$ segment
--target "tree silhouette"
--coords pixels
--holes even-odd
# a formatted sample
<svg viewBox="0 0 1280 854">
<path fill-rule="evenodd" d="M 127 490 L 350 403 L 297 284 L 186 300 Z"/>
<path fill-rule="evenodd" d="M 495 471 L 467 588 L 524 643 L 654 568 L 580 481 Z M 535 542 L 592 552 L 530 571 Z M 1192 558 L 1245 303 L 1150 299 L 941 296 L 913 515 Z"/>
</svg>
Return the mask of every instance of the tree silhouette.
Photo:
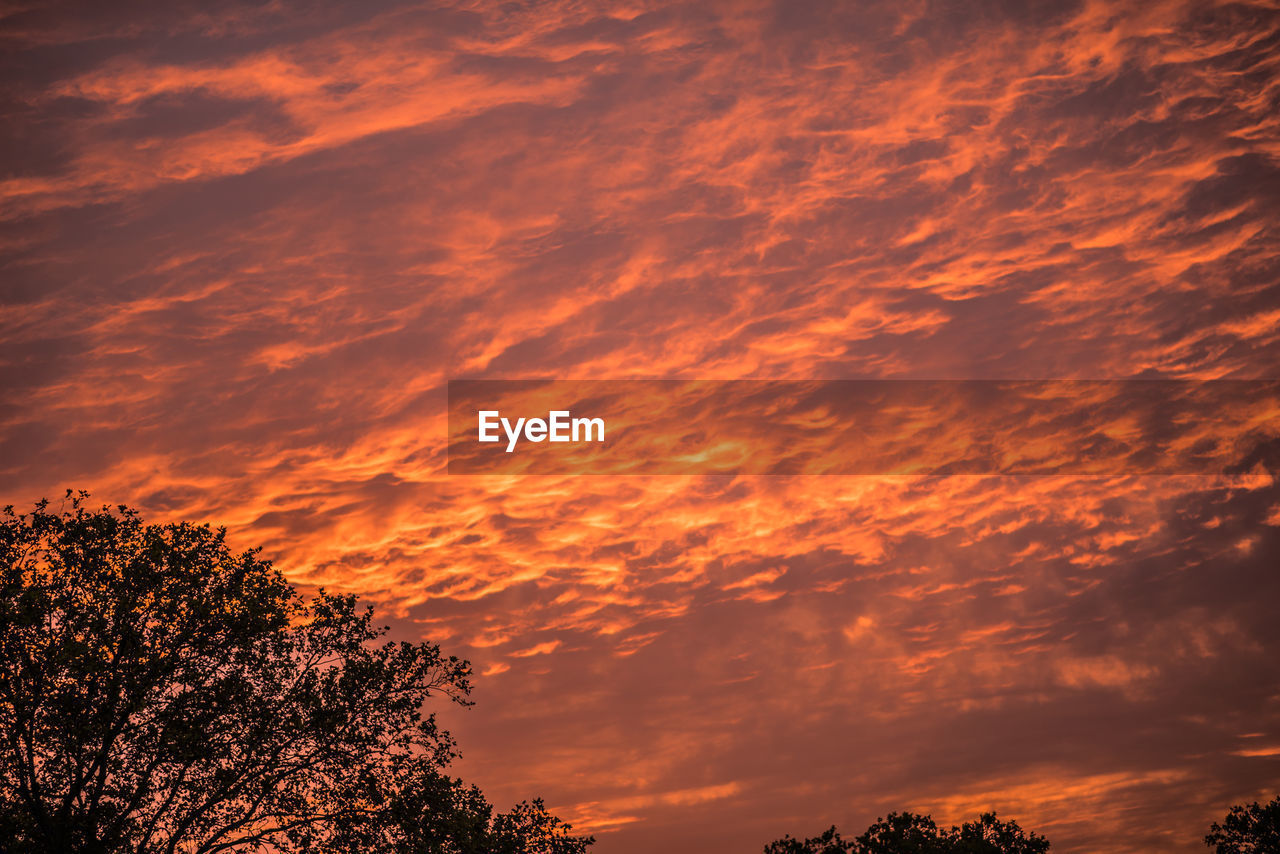
<svg viewBox="0 0 1280 854">
<path fill-rule="evenodd" d="M 834 825 L 820 835 L 802 841 L 788 835 L 765 846 L 764 854 L 846 854 L 854 850 L 855 842 L 843 840 Z"/>
<path fill-rule="evenodd" d="M 1025 832 L 1014 822 L 1002 822 L 992 813 L 982 814 L 978 820 L 947 829 L 940 829 L 930 817 L 907 813 L 891 813 L 885 818 L 879 819 L 860 836 L 852 840 L 844 840 L 834 826 L 819 836 L 802 841 L 788 836 L 767 845 L 763 854 L 1043 854 L 1049 850 L 1049 842 L 1042 836 Z"/>
<path fill-rule="evenodd" d="M 1206 845 L 1215 849 L 1216 854 L 1267 854 L 1280 851 L 1280 795 L 1265 805 L 1255 802 L 1247 806 L 1233 806 L 1221 825 L 1214 823 L 1205 839 Z"/>
<path fill-rule="evenodd" d="M 69 494 L 70 509 L 54 513 L 44 501 L 27 515 L 6 508 L 0 522 L 0 850 L 7 852 L 137 852 L 141 854 L 212 854 L 224 851 L 402 852 L 416 854 L 579 854 L 589 845 L 535 801 L 497 816 L 478 790 L 446 775 L 456 745 L 422 706 L 432 696 L 468 703 L 470 665 L 430 644 L 391 643 L 352 597 L 321 593 L 306 601 L 255 551 L 232 554 L 222 531 L 189 524 L 145 525 L 130 508 L 85 510 L 83 494 Z"/>
</svg>

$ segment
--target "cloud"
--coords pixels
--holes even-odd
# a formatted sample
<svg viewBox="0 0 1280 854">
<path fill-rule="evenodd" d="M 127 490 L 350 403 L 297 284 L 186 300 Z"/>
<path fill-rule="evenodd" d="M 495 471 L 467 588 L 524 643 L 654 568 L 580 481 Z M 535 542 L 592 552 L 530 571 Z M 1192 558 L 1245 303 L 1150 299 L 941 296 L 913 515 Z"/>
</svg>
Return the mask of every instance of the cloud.
<svg viewBox="0 0 1280 854">
<path fill-rule="evenodd" d="M 466 753 L 458 769 L 500 802 L 543 793 L 557 810 L 597 828 L 603 852 L 728 850 L 838 823 L 854 831 L 890 809 L 927 808 L 952 821 L 986 804 L 1049 833 L 1062 852 L 1193 850 L 1211 818 L 1274 789 L 1275 695 L 1275 485 L 1266 472 L 1225 478 L 599 477 L 445 475 L 448 378 L 1267 378 L 1277 362 L 1277 10 L 1266 4 L 635 3 L 619 4 L 323 5 L 304 16 L 286 4 L 220 5 L 217 11 L 75 3 L 5 10 L 5 170 L 0 181 L 0 480 L 15 505 L 74 486 L 141 507 L 149 518 L 223 522 L 239 546 L 262 545 L 295 583 L 359 592 L 393 616 L 398 634 L 436 638 L 477 663 L 477 707 L 448 717 Z"/>
</svg>

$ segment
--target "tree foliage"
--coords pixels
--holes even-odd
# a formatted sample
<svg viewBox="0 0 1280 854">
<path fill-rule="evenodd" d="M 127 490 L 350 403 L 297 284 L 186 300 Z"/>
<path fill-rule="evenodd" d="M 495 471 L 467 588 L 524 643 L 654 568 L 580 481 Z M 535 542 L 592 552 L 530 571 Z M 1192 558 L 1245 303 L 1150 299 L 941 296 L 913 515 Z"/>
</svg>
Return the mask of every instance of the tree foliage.
<svg viewBox="0 0 1280 854">
<path fill-rule="evenodd" d="M 764 848 L 765 854 L 1043 854 L 1049 850 L 1049 843 L 1044 837 L 1023 831 L 1016 822 L 1002 822 L 992 813 L 982 814 L 978 820 L 947 829 L 939 828 L 929 816 L 895 812 L 878 820 L 860 836 L 851 840 L 844 840 L 834 826 L 820 835 L 802 841 L 789 836 L 771 843 Z"/>
<path fill-rule="evenodd" d="M 226 547 L 224 530 L 188 524 L 147 525 L 129 508 L 86 510 L 82 494 L 69 496 L 69 509 L 55 513 L 44 501 L 22 516 L 7 507 L 0 521 L 0 849 L 11 852 L 132 852 L 158 854 L 270 851 L 382 851 L 415 854 L 578 854 L 588 845 L 535 801 L 497 816 L 478 790 L 446 775 L 456 744 L 422 706 L 432 696 L 468 703 L 470 667 L 431 644 L 392 643 L 352 597 L 321 593 L 306 601 L 255 550 L 235 555 Z"/>
<path fill-rule="evenodd" d="M 1265 805 L 1255 802 L 1246 806 L 1241 805 L 1233 806 L 1221 824 L 1214 823 L 1205 839 L 1206 844 L 1215 850 L 1216 854 L 1267 854 L 1280 851 L 1280 795 Z"/>
</svg>

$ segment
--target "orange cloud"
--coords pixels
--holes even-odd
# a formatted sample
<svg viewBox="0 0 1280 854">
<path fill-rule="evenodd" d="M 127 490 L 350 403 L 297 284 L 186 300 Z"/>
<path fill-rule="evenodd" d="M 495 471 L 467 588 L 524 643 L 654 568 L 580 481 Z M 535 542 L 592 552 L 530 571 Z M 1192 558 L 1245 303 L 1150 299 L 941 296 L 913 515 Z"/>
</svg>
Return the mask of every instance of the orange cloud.
<svg viewBox="0 0 1280 854">
<path fill-rule="evenodd" d="M 355 592 L 378 604 L 401 635 L 436 639 L 477 663 L 477 707 L 445 713 L 466 754 L 459 769 L 499 802 L 536 794 L 599 833 L 601 852 L 744 850 L 837 821 L 854 832 L 891 808 L 932 809 L 949 822 L 989 805 L 1049 834 L 1060 851 L 1188 851 L 1225 807 L 1276 787 L 1268 745 L 1280 738 L 1274 705 L 1277 508 L 1272 409 L 1242 400 L 1247 463 L 1236 476 L 1067 476 L 447 475 L 449 378 L 613 380 L 1064 379 L 1272 379 L 1279 359 L 1276 12 L 1272 5 L 1086 2 L 1044 6 L 794 3 L 445 4 L 429 8 L 319 3 L 304 20 L 283 4 L 225 5 L 191 16 L 178 7 L 24 8 L 5 12 L 5 137 L 0 178 L 0 481 L 16 506 L 70 486 L 141 507 L 150 518 L 222 522 L 240 547 L 260 545 L 297 584 Z M 729 468 L 759 463 L 759 437 L 743 433 L 695 450 Z M 938 409 L 955 417 L 923 419 L 934 447 L 955 449 L 968 409 Z M 788 431 L 816 431 L 839 412 L 792 410 Z M 1098 417 L 1112 441 L 1133 437 L 1149 423 Z M 1177 432 L 1188 455 L 1212 432 L 1197 422 Z M 1070 451 L 1045 431 L 1033 451 L 1051 461 Z M 723 414 L 709 397 L 695 430 Z"/>
</svg>

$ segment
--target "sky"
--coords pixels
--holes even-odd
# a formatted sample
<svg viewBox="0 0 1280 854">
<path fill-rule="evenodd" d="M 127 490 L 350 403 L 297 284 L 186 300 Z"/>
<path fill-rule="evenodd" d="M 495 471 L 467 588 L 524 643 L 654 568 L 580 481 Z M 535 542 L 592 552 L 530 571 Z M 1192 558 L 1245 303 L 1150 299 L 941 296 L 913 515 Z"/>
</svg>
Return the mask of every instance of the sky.
<svg viewBox="0 0 1280 854">
<path fill-rule="evenodd" d="M 1230 475 L 886 476 L 447 474 L 448 379 L 1275 379 L 1280 357 L 1280 7 L 1274 3 L 894 2 L 30 3 L 4 1 L 0 21 L 0 502 L 23 506 L 71 487 L 139 508 L 147 519 L 221 523 L 237 548 L 259 546 L 299 588 L 355 593 L 378 607 L 398 636 L 433 640 L 476 666 L 475 707 L 441 711 L 464 752 L 455 769 L 501 807 L 538 794 L 609 854 L 755 851 L 782 834 L 815 835 L 833 823 L 854 835 L 889 810 L 923 811 L 948 824 L 990 809 L 1050 837 L 1057 852 L 1191 852 L 1228 806 L 1280 793 L 1280 488 L 1269 460 Z"/>
</svg>

